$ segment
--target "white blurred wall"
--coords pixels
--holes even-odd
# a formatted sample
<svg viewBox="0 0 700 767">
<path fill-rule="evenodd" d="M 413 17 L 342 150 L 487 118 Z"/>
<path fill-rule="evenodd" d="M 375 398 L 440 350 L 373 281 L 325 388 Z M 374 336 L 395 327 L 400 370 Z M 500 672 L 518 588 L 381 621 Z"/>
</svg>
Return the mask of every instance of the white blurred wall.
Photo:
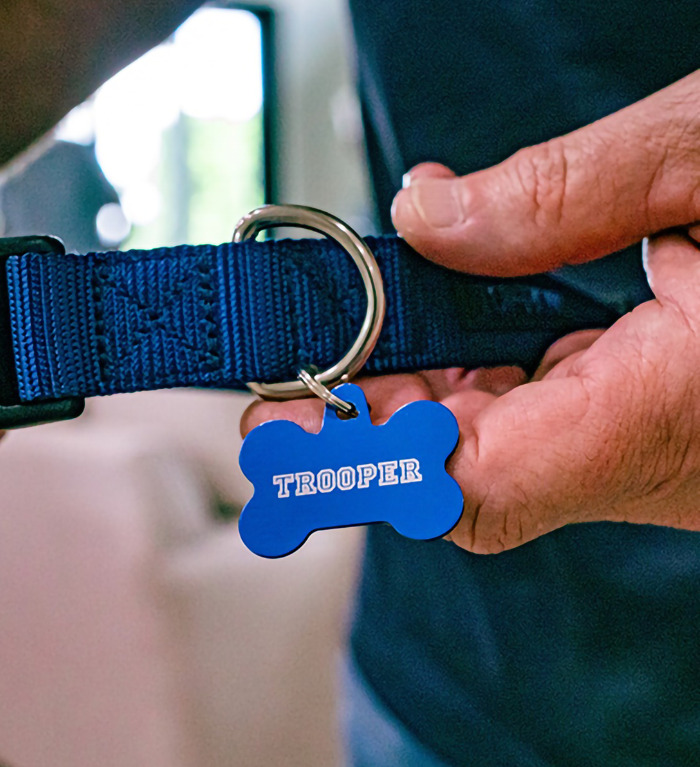
<svg viewBox="0 0 700 767">
<path fill-rule="evenodd" d="M 270 0 L 251 4 L 274 8 L 276 14 L 277 76 L 278 98 L 277 152 L 279 181 L 279 201 L 315 206 L 330 211 L 346 220 L 362 234 L 367 234 L 372 223 L 370 198 L 363 146 L 359 130 L 359 111 L 354 94 L 352 41 L 349 14 L 345 0 Z"/>
</svg>

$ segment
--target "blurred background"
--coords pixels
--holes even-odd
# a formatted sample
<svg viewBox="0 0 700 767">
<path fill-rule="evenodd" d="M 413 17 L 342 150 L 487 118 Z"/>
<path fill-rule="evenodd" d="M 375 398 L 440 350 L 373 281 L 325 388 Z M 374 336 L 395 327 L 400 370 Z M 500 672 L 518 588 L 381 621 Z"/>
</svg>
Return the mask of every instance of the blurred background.
<svg viewBox="0 0 700 767">
<path fill-rule="evenodd" d="M 180 390 L 92 399 L 80 420 L 8 434 L 2 445 L 3 512 L 0 516 L 0 762 L 11 767 L 177 767 L 340 764 L 336 679 L 362 535 L 358 529 L 319 533 L 289 559 L 265 562 L 248 553 L 239 541 L 234 521 L 250 491 L 237 466 L 240 415 L 252 399 L 246 394 Z M 349 24 L 344 0 L 271 0 L 265 3 L 213 2 L 200 8 L 165 41 L 117 74 L 59 124 L 34 160 L 0 170 L 0 236 L 51 233 L 62 237 L 69 253 L 227 241 L 239 217 L 264 202 L 293 202 L 330 210 L 365 235 L 374 229 L 358 103 L 354 94 Z"/>
</svg>

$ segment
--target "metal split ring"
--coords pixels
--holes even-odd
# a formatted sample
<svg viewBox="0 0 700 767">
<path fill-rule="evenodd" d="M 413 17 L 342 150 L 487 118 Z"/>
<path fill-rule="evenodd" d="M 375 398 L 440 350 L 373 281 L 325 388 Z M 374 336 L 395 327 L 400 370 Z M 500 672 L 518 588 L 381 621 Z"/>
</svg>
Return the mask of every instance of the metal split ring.
<svg viewBox="0 0 700 767">
<path fill-rule="evenodd" d="M 353 404 L 342 399 L 336 395 L 316 379 L 317 370 L 314 366 L 301 367 L 298 374 L 299 380 L 308 388 L 310 392 L 318 397 L 348 418 L 355 418 L 359 413 Z"/>
<path fill-rule="evenodd" d="M 315 368 L 300 368 L 297 379 L 278 383 L 249 382 L 247 387 L 260 397 L 270 400 L 283 400 L 299 398 L 314 394 L 351 418 L 356 414 L 355 406 L 339 398 L 330 391 L 337 384 L 349 381 L 362 367 L 372 352 L 380 334 L 385 312 L 385 297 L 382 278 L 376 261 L 371 251 L 363 239 L 341 220 L 332 215 L 310 207 L 293 205 L 267 205 L 254 210 L 239 221 L 234 231 L 233 241 L 237 243 L 256 236 L 260 232 L 271 227 L 282 226 L 306 228 L 328 236 L 339 244 L 353 260 L 359 271 L 367 297 L 367 310 L 356 339 L 340 360 L 330 367 L 318 373 Z"/>
</svg>

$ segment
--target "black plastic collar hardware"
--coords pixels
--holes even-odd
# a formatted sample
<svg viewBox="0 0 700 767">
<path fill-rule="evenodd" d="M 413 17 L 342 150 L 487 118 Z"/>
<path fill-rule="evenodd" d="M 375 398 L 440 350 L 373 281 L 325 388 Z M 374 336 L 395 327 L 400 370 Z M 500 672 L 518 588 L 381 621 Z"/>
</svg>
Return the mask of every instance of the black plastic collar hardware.
<svg viewBox="0 0 700 767">
<path fill-rule="evenodd" d="M 28 253 L 41 253 L 64 254 L 65 250 L 60 240 L 50 236 L 25 236 L 10 238 L 0 238 L 0 429 L 10 429 L 75 418 L 83 412 L 85 403 L 83 398 L 68 398 L 24 403 L 20 401 L 12 340 L 10 311 L 5 267 L 8 257 Z"/>
</svg>

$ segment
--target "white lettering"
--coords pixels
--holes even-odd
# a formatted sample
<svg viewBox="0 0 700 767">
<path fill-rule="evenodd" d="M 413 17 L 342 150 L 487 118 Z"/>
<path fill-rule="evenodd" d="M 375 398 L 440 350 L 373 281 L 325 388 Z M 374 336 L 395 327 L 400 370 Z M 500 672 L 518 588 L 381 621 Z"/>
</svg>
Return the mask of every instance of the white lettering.
<svg viewBox="0 0 700 767">
<path fill-rule="evenodd" d="M 379 476 L 378 484 L 381 486 L 399 484 L 399 478 L 396 471 L 398 465 L 397 461 L 378 462 Z"/>
<path fill-rule="evenodd" d="M 410 458 L 408 459 L 400 459 L 399 462 L 401 469 L 401 475 L 400 482 L 405 483 L 418 482 L 422 481 L 422 476 L 419 470 L 420 465 L 417 459 Z"/>
<path fill-rule="evenodd" d="M 373 480 L 377 479 L 378 486 L 386 486 L 419 482 L 423 481 L 419 460 L 414 458 L 403 459 L 372 463 L 360 464 L 355 467 L 344 466 L 337 469 L 325 468 L 317 472 L 305 471 L 287 474 L 273 475 L 272 482 L 278 489 L 277 498 L 286 498 L 290 497 L 290 485 L 295 482 L 295 496 L 308 496 L 320 493 L 329 493 L 337 489 L 344 491 L 369 488 Z"/>
<path fill-rule="evenodd" d="M 295 491 L 295 496 L 302 496 L 316 494 L 317 490 L 314 484 L 314 474 L 309 471 L 303 471 L 295 474 L 297 485 Z"/>
<path fill-rule="evenodd" d="M 357 488 L 360 489 L 367 488 L 369 484 L 377 475 L 377 467 L 373 464 L 362 464 L 357 466 L 358 477 Z"/>
<path fill-rule="evenodd" d="M 324 493 L 328 493 L 335 489 L 336 485 L 336 477 L 333 469 L 323 469 L 317 473 L 317 487 L 319 492 Z"/>
<path fill-rule="evenodd" d="M 349 466 L 340 468 L 337 472 L 337 485 L 340 490 L 346 491 L 352 489 L 355 485 L 355 469 Z"/>
<path fill-rule="evenodd" d="M 294 474 L 283 474 L 281 475 L 273 475 L 272 480 L 273 484 L 279 487 L 277 498 L 285 498 L 289 497 L 289 485 L 294 479 Z"/>
</svg>

